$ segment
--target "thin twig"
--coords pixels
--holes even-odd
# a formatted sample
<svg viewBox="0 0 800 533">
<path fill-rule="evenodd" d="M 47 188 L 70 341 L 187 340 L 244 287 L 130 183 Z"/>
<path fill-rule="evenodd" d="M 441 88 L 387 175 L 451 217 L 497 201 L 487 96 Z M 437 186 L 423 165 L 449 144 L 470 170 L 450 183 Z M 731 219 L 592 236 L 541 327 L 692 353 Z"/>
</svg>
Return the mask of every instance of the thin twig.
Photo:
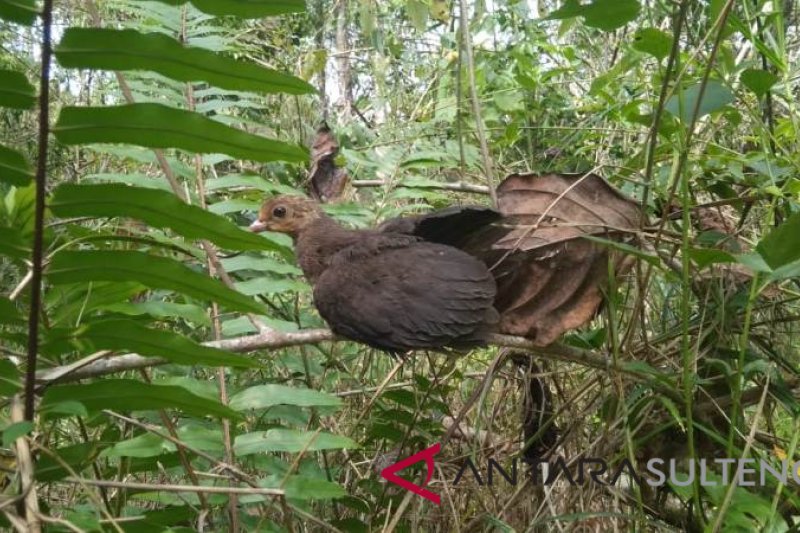
<svg viewBox="0 0 800 533">
<path fill-rule="evenodd" d="M 190 485 L 164 484 L 155 484 L 127 481 L 94 480 L 83 478 L 67 477 L 55 483 L 65 483 L 143 491 L 166 492 L 183 492 L 203 494 L 223 494 L 279 496 L 284 496 L 284 491 L 280 489 L 268 488 L 238 487 L 202 486 Z"/>
<path fill-rule="evenodd" d="M 478 94 L 472 45 L 468 17 L 468 8 L 466 0 L 460 0 L 460 26 L 462 45 L 465 55 L 472 107 L 476 127 L 475 132 L 478 139 L 483 163 L 483 168 L 493 206 L 497 207 L 497 197 L 495 188 L 494 169 L 483 123 L 480 99 Z"/>
<path fill-rule="evenodd" d="M 400 184 L 395 186 L 401 186 L 416 187 L 428 189 L 448 190 L 486 195 L 490 195 L 492 190 L 487 186 L 477 185 L 461 182 L 452 183 L 444 182 L 435 184 L 427 184 L 423 186 L 407 185 Z M 384 188 L 387 184 L 382 180 L 355 180 L 351 182 L 354 187 L 359 188 L 368 188 L 373 187 Z"/>
<path fill-rule="evenodd" d="M 20 490 L 24 497 L 24 506 L 27 531 L 34 533 L 41 531 L 41 526 L 39 520 L 39 509 L 34 470 L 34 461 L 27 436 L 21 436 L 15 440 L 15 447 L 17 466 L 20 475 L 21 485 Z M 12 401 L 11 414 L 12 422 L 19 422 L 23 421 L 23 415 L 20 398 L 16 395 Z"/>
</svg>

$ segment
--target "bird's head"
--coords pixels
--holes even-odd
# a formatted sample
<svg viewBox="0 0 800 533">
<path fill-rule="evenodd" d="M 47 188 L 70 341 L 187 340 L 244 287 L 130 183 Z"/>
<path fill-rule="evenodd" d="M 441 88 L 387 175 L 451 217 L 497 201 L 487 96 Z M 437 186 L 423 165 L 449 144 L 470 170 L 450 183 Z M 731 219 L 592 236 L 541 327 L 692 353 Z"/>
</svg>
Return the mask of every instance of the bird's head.
<svg viewBox="0 0 800 533">
<path fill-rule="evenodd" d="M 278 196 L 264 202 L 259 212 L 258 218 L 249 227 L 252 232 L 272 231 L 284 233 L 295 236 L 312 222 L 324 216 L 317 203 L 312 200 L 298 196 Z"/>
</svg>

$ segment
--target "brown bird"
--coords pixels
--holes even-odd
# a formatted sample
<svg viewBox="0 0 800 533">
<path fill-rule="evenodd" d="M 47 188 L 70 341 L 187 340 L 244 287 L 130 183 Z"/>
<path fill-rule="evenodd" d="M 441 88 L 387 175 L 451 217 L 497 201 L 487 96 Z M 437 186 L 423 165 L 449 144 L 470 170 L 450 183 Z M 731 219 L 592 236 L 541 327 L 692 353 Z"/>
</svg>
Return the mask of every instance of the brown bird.
<svg viewBox="0 0 800 533">
<path fill-rule="evenodd" d="M 522 336 L 543 347 L 555 341 L 562 333 L 581 326 L 595 317 L 607 288 L 609 260 L 614 264 L 618 278 L 630 269 L 631 261 L 583 237 L 594 236 L 635 244 L 630 238 L 640 226 L 641 211 L 638 203 L 626 198 L 598 175 L 518 174 L 509 176 L 497 187 L 498 211 L 480 206 L 456 206 L 425 214 L 388 220 L 375 231 L 348 231 L 323 214 L 315 202 L 294 197 L 269 200 L 263 207 L 254 231 L 272 230 L 291 234 L 296 240 L 300 265 L 315 288 L 315 301 L 320 312 L 338 334 L 396 351 L 424 347 L 465 346 L 483 337 L 489 326 L 493 332 Z M 456 282 L 447 277 L 462 275 L 459 269 L 442 270 L 443 264 L 452 257 L 455 264 L 493 278 L 494 312 L 474 306 L 470 334 L 451 328 L 439 336 L 427 332 L 424 340 L 390 340 L 392 349 L 371 339 L 387 335 L 389 329 L 402 339 L 401 330 L 423 327 L 426 320 L 433 319 L 429 326 L 435 332 L 441 308 L 454 313 L 452 298 L 467 304 L 458 291 L 480 287 L 483 277 Z M 375 284 L 385 293 L 370 289 L 360 293 L 365 282 L 360 271 L 353 274 L 347 268 L 356 265 L 365 272 L 378 269 L 382 276 Z M 356 310 L 335 308 L 333 302 L 350 299 L 352 292 L 362 298 L 369 292 L 376 296 Z M 447 250 L 436 262 L 424 255 L 434 250 Z M 354 332 L 350 322 L 359 320 L 362 333 Z M 465 254 L 483 263 L 483 270 L 465 258 Z M 385 296 L 400 292 L 403 298 Z M 330 276 L 321 277 L 331 267 Z M 350 276 L 347 286 L 341 281 Z M 445 314 L 442 321 L 453 318 Z"/>
<path fill-rule="evenodd" d="M 484 263 L 455 247 L 427 241 L 421 237 L 388 230 L 352 230 L 344 228 L 324 213 L 313 200 L 293 196 L 281 196 L 265 202 L 250 229 L 256 232 L 271 230 L 288 234 L 294 238 L 299 265 L 312 286 L 315 305 L 334 333 L 395 354 L 410 350 L 447 348 L 464 349 L 481 344 L 498 319 L 493 303 L 496 293 L 495 281 Z"/>
</svg>

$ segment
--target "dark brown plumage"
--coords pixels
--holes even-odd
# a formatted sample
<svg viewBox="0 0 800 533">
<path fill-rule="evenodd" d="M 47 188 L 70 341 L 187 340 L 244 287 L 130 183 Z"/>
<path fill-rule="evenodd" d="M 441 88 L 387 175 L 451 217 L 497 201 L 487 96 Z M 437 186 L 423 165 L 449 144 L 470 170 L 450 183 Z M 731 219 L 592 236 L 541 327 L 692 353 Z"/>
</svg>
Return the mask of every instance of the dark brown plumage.
<svg viewBox="0 0 800 533">
<path fill-rule="evenodd" d="M 252 231 L 272 230 L 286 233 L 294 237 L 299 264 L 313 286 L 314 302 L 321 315 L 335 333 L 392 353 L 418 349 L 454 348 L 463 349 L 480 344 L 498 317 L 492 305 L 496 291 L 494 279 L 482 262 L 452 246 L 426 241 L 420 237 L 387 230 L 351 230 L 344 228 L 322 212 L 314 201 L 298 197 L 279 197 L 268 201 L 262 206 L 258 221 L 251 226 Z"/>
</svg>

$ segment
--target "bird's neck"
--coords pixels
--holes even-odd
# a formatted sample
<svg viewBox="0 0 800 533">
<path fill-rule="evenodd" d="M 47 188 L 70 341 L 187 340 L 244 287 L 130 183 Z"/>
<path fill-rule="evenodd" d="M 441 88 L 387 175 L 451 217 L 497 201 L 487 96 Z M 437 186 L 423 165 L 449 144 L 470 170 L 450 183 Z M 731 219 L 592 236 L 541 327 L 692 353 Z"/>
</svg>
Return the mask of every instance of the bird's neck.
<svg viewBox="0 0 800 533">
<path fill-rule="evenodd" d="M 327 216 L 323 216 L 306 225 L 295 237 L 295 246 L 299 264 L 309 282 L 313 284 L 329 265 L 332 258 L 335 254 L 353 244 L 358 239 L 358 232 L 344 228 L 331 218 Z"/>
</svg>

